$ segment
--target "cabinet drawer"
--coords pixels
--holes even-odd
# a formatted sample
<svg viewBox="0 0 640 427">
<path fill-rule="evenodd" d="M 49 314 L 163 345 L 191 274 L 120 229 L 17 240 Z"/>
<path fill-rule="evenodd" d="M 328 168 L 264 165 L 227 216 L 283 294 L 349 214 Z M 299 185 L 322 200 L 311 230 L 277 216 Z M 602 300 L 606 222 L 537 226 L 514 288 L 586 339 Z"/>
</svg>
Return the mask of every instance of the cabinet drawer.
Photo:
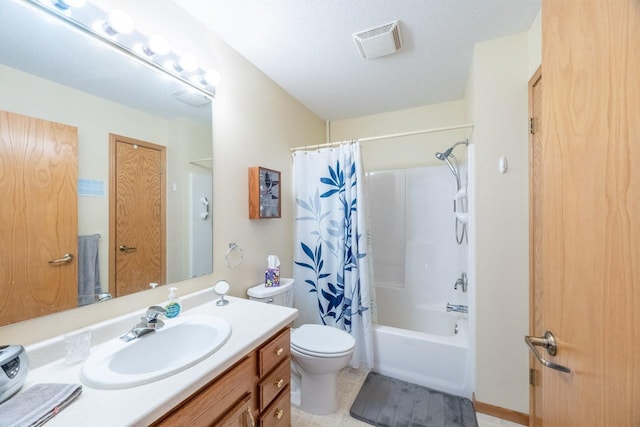
<svg viewBox="0 0 640 427">
<path fill-rule="evenodd" d="M 270 371 L 282 361 L 282 360 L 289 359 L 290 355 L 290 331 L 288 327 L 269 343 L 263 347 L 258 352 L 258 363 L 259 371 L 258 375 L 262 377 Z"/>
<path fill-rule="evenodd" d="M 161 419 L 153 424 L 153 426 L 166 426 L 187 425 L 191 427 L 198 426 L 209 426 L 224 415 L 239 402 L 246 398 L 247 393 L 251 391 L 255 373 L 255 356 L 252 352 L 250 355 L 229 369 L 216 380 L 201 389 Z"/>
<path fill-rule="evenodd" d="M 287 359 L 282 361 L 280 365 L 276 368 L 261 381 L 258 386 L 259 396 L 259 409 L 261 413 L 271 402 L 290 382 L 291 375 L 290 364 L 290 360 Z"/>
<path fill-rule="evenodd" d="M 260 417 L 259 422 L 259 427 L 289 427 L 291 424 L 290 388 L 288 385 L 278 397 Z"/>
</svg>

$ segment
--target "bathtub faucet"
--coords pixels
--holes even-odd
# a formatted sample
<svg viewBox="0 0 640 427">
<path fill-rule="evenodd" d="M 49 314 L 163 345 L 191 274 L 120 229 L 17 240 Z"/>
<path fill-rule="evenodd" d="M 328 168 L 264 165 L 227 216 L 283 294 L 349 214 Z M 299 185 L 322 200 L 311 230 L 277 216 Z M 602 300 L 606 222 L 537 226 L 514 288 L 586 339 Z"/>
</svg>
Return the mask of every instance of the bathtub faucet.
<svg viewBox="0 0 640 427">
<path fill-rule="evenodd" d="M 452 312 L 464 313 L 468 313 L 468 306 L 466 305 L 459 305 L 447 303 L 446 307 L 446 311 L 449 312 L 454 311 Z"/>
<path fill-rule="evenodd" d="M 465 272 L 461 272 L 461 277 L 457 279 L 454 285 L 454 289 L 457 290 L 460 285 L 461 288 L 463 293 L 466 293 L 467 291 L 468 284 L 467 277 Z"/>
</svg>

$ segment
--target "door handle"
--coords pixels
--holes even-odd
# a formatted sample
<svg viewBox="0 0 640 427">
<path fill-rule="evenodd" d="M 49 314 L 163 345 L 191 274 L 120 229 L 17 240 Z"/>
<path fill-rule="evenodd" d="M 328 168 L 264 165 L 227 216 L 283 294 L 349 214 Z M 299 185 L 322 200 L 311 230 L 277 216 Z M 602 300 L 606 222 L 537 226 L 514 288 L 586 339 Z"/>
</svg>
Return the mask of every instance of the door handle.
<svg viewBox="0 0 640 427">
<path fill-rule="evenodd" d="M 119 247 L 119 251 L 126 253 L 131 252 L 136 252 L 138 248 L 134 247 L 129 247 L 125 245 L 120 245 Z"/>
<path fill-rule="evenodd" d="M 68 263 L 72 261 L 74 257 L 73 254 L 69 253 L 65 253 L 62 257 L 57 259 L 51 260 L 47 263 L 52 264 L 59 264 Z"/>
<path fill-rule="evenodd" d="M 546 331 L 543 337 L 524 336 L 525 342 L 534 356 L 540 363 L 546 367 L 567 373 L 571 373 L 571 370 L 567 367 L 554 363 L 543 358 L 535 347 L 538 346 L 546 348 L 549 355 L 554 356 L 557 354 L 557 345 L 554 336 L 550 331 Z"/>
</svg>

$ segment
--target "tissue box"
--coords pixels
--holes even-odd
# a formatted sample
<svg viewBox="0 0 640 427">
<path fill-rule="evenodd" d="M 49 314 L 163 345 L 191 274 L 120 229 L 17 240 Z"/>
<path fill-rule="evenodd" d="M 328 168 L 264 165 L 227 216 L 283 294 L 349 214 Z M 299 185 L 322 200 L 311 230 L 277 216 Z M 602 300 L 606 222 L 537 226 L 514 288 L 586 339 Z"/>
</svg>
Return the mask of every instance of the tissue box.
<svg viewBox="0 0 640 427">
<path fill-rule="evenodd" d="M 280 285 L 280 275 L 279 268 L 268 268 L 265 273 L 265 286 L 268 287 L 276 287 Z"/>
</svg>

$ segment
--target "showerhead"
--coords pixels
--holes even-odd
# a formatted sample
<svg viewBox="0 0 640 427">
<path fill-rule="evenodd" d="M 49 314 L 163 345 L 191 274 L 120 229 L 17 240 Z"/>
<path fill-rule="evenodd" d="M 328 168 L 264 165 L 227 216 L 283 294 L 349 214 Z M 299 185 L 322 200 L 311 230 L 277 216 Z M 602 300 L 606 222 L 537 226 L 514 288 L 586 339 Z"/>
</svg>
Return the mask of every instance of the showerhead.
<svg viewBox="0 0 640 427">
<path fill-rule="evenodd" d="M 443 161 L 449 157 L 453 149 L 453 147 L 450 147 L 450 148 L 444 151 L 443 153 L 439 152 L 436 153 L 435 156 L 437 159 Z"/>
<path fill-rule="evenodd" d="M 438 152 L 434 155 L 438 160 L 445 161 L 448 157 L 452 155 L 451 153 L 455 147 L 461 144 L 463 144 L 467 145 L 468 141 L 464 140 L 466 141 L 461 141 L 456 143 L 443 152 Z"/>
<path fill-rule="evenodd" d="M 437 159 L 445 162 L 454 176 L 456 180 L 457 190 L 460 190 L 461 186 L 460 177 L 458 169 L 457 159 L 452 153 L 455 147 L 461 144 L 468 145 L 468 141 L 464 140 L 466 141 L 461 141 L 456 143 L 452 146 L 447 149 L 443 152 L 438 152 L 434 155 Z M 449 159 L 450 157 L 454 159 L 456 165 L 454 166 Z"/>
</svg>

